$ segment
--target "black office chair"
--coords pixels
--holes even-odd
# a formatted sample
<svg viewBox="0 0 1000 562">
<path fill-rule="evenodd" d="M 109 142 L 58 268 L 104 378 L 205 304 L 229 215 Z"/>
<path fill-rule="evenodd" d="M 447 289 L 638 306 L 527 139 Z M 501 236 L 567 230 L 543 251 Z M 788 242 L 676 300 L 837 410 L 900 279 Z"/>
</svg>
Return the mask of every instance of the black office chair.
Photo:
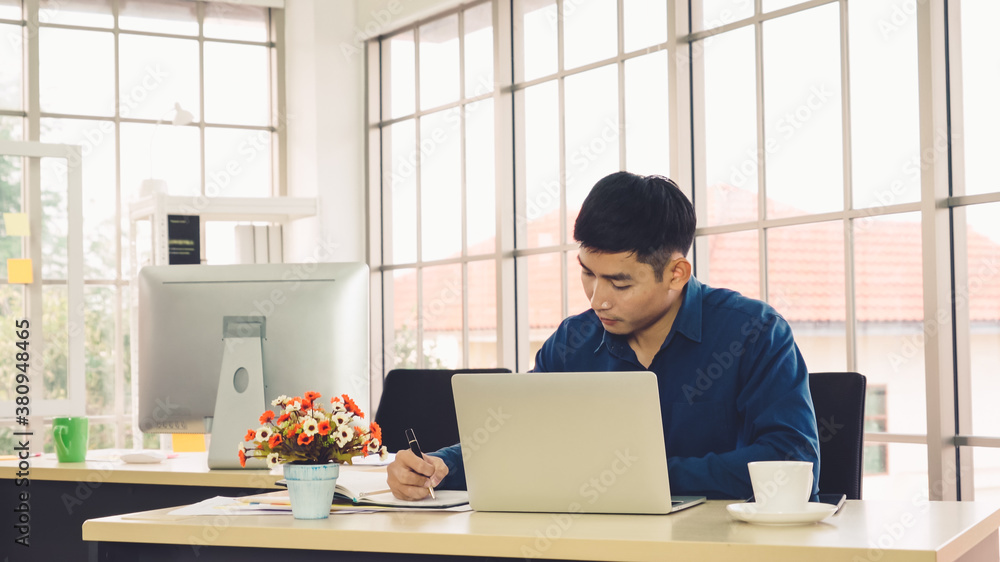
<svg viewBox="0 0 1000 562">
<path fill-rule="evenodd" d="M 446 370 L 396 369 L 390 371 L 384 380 L 382 393 L 374 421 L 382 428 L 383 443 L 392 454 L 408 447 L 404 432 L 408 428 L 412 428 L 420 443 L 421 449 L 426 453 L 459 443 L 459 434 L 451 378 L 455 373 L 511 373 L 508 368 L 489 369 Z"/>
<path fill-rule="evenodd" d="M 862 374 L 851 372 L 810 373 L 810 389 L 815 409 L 820 441 L 820 476 L 819 493 L 843 493 L 850 499 L 861 499 L 862 487 L 864 417 L 866 389 L 866 378 Z"/>
</svg>

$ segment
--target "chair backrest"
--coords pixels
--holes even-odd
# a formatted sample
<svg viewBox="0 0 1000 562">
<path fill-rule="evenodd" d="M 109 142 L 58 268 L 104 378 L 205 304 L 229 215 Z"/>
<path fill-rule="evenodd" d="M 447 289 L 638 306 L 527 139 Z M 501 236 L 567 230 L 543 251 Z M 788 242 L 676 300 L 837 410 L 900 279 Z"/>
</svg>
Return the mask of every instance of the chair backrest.
<svg viewBox="0 0 1000 562">
<path fill-rule="evenodd" d="M 819 493 L 843 493 L 850 499 L 861 499 L 862 489 L 864 415 L 865 406 L 866 379 L 862 374 L 851 372 L 810 373 L 810 389 L 815 409 L 820 445 L 820 476 Z"/>
<path fill-rule="evenodd" d="M 455 373 L 510 373 L 510 369 L 499 368 L 493 369 L 440 370 L 436 369 L 394 369 L 389 372 L 383 382 L 383 390 L 374 419 L 382 429 L 383 443 L 392 454 L 408 447 L 405 430 L 412 427 L 420 443 L 422 450 L 426 453 L 459 443 L 459 434 L 451 378 Z"/>
</svg>

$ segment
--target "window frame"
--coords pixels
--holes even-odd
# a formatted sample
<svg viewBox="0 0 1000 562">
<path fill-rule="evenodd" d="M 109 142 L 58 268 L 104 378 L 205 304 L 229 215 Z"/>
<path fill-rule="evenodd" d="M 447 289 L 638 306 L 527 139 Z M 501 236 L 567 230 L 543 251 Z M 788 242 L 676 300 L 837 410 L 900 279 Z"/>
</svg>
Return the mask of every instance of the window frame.
<svg viewBox="0 0 1000 562">
<path fill-rule="evenodd" d="M 21 243 L 35 271 L 39 273 L 38 281 L 23 286 L 26 317 L 9 319 L 15 321 L 28 320 L 30 338 L 27 337 L 29 358 L 42 358 L 45 347 L 44 328 L 42 306 L 44 285 L 53 284 L 67 286 L 67 340 L 68 344 L 66 393 L 66 399 L 47 399 L 42 397 L 44 371 L 37 366 L 36 360 L 28 361 L 28 413 L 22 417 L 16 399 L 0 401 L 0 418 L 23 419 L 32 416 L 80 416 L 85 414 L 86 391 L 83 332 L 75 327 L 84 325 L 83 303 L 82 164 L 79 146 L 28 141 L 0 141 L 0 157 L 12 156 L 24 158 L 28 163 L 22 187 L 22 201 L 27 210 L 29 224 L 42 225 L 42 215 L 40 159 L 44 157 L 65 159 L 67 168 L 67 274 L 65 280 L 47 280 L 41 276 L 43 257 L 41 236 L 33 236 Z M 4 329 L 16 329 L 12 323 Z M 41 234 L 41 228 L 36 225 L 36 232 Z"/>
<path fill-rule="evenodd" d="M 84 289 L 103 286 L 113 291 L 112 320 L 114 325 L 113 364 L 113 397 L 109 410 L 96 414 L 89 414 L 92 435 L 96 426 L 110 425 L 113 430 L 115 448 L 123 448 L 140 435 L 136 409 L 131 406 L 137 399 L 137 358 L 133 348 L 129 365 L 126 361 L 129 346 L 126 341 L 137 325 L 136 294 L 130 271 L 138 268 L 134 257 L 127 267 L 124 262 L 129 250 L 123 226 L 129 215 L 124 202 L 134 187 L 121 185 L 121 124 L 126 123 L 156 125 L 160 120 L 122 116 L 119 90 L 120 66 L 119 39 L 122 35 L 175 38 L 196 41 L 198 45 L 199 82 L 198 87 L 199 104 L 198 119 L 189 125 L 198 129 L 199 143 L 200 195 L 206 196 L 207 177 L 205 129 L 225 129 L 267 132 L 271 137 L 270 159 L 271 163 L 270 197 L 287 195 L 287 136 L 285 132 L 287 115 L 284 70 L 284 12 L 280 2 L 254 3 L 267 11 L 267 39 L 262 41 L 205 37 L 206 3 L 219 0 L 196 0 L 198 34 L 190 35 L 121 29 L 118 24 L 120 0 L 109 0 L 113 23 L 110 27 L 40 22 L 41 0 L 21 0 L 22 20 L 1 20 L 24 28 L 22 46 L 24 58 L 23 94 L 25 102 L 21 110 L 0 110 L 0 116 L 22 118 L 24 141 L 38 143 L 40 135 L 40 121 L 47 118 L 90 120 L 111 123 L 114 132 L 115 192 L 114 235 L 115 275 L 113 279 L 84 279 L 82 268 L 77 268 L 82 290 L 75 300 L 82 303 Z M 49 28 L 111 34 L 114 38 L 114 115 L 106 116 L 42 112 L 39 98 L 39 28 Z M 206 43 L 257 45 L 268 49 L 267 61 L 269 112 L 267 124 L 262 126 L 206 122 L 204 113 L 206 96 L 204 71 Z M 85 350 L 80 342 L 79 351 L 71 345 L 71 365 L 78 364 L 79 376 L 67 375 L 72 385 L 68 400 L 42 412 L 49 417 L 56 415 L 84 415 L 87 407 L 86 377 L 83 368 Z M 0 427 L 14 427 L 13 413 L 0 406 Z M 71 305 L 70 313 L 82 326 L 83 305 Z M 255 220 L 253 216 L 229 216 L 226 220 Z M 205 222 L 201 221 L 201 235 L 204 242 Z M 82 245 L 82 235 L 74 238 Z"/>
</svg>

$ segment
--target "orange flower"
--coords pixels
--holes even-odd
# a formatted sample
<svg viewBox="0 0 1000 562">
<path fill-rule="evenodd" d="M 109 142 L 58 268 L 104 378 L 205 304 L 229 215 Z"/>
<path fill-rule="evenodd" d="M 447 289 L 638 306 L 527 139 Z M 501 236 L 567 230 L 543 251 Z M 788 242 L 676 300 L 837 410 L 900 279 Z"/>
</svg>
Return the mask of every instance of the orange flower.
<svg viewBox="0 0 1000 562">
<path fill-rule="evenodd" d="M 328 420 L 323 420 L 318 423 L 317 430 L 320 435 L 327 435 L 331 430 L 330 424 Z"/>
<path fill-rule="evenodd" d="M 348 411 L 359 417 L 363 419 L 365 415 L 351 398 L 347 394 L 343 394 L 342 396 L 344 400 L 345 406 Z"/>
<path fill-rule="evenodd" d="M 346 393 L 329 399 L 332 406 L 326 406 L 318 401 L 323 397 L 319 392 L 309 391 L 300 396 L 289 398 L 283 395 L 271 403 L 277 407 L 263 412 L 259 417 L 261 426 L 248 429 L 239 449 L 240 466 L 246 466 L 246 459 L 267 458 L 269 466 L 286 462 L 302 462 L 345 459 L 359 455 L 369 455 L 386 451 L 381 442 L 383 430 L 377 423 L 355 422 L 356 418 L 364 418 L 365 414 L 354 400 Z"/>
</svg>

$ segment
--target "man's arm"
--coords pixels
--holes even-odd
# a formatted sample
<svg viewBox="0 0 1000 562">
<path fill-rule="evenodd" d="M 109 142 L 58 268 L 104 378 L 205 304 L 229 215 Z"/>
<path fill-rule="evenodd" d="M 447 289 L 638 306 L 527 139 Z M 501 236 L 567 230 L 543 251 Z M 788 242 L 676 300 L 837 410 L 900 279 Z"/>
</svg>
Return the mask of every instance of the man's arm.
<svg viewBox="0 0 1000 562">
<path fill-rule="evenodd" d="M 438 489 L 463 490 L 467 489 L 463 458 L 460 443 L 452 446 L 443 448 L 427 454 L 429 456 L 434 456 L 443 460 L 448 469 L 448 475 L 439 483 Z"/>
<path fill-rule="evenodd" d="M 776 316 L 749 347 L 742 359 L 738 375 L 742 386 L 737 395 L 736 408 L 742 419 L 735 449 L 724 453 L 712 453 L 700 458 L 668 458 L 669 474 L 673 489 L 683 489 L 685 494 L 705 495 L 711 498 L 734 498 L 749 497 L 752 493 L 747 462 L 763 460 L 802 460 L 814 463 L 814 494 L 818 491 L 819 463 L 818 435 L 808 380 L 808 372 L 786 322 Z"/>
</svg>

